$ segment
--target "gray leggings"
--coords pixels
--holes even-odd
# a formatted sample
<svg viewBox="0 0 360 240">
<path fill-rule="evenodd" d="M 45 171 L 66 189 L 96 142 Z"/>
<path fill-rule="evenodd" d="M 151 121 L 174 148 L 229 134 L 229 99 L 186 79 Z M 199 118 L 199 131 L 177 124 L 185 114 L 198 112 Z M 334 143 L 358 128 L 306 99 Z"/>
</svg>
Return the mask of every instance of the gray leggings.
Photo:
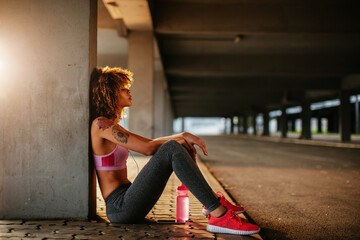
<svg viewBox="0 0 360 240">
<path fill-rule="evenodd" d="M 212 211 L 220 206 L 220 202 L 214 195 L 210 187 L 204 178 L 202 174 L 185 148 L 174 140 L 172 140 L 163 144 L 139 173 L 133 183 L 126 184 L 121 186 L 112 192 L 106 199 L 106 211 L 108 219 L 112 222 L 123 223 L 133 223 L 142 221 L 155 204 L 161 195 L 169 178 L 173 171 L 180 180 L 191 192 L 208 210 Z"/>
</svg>

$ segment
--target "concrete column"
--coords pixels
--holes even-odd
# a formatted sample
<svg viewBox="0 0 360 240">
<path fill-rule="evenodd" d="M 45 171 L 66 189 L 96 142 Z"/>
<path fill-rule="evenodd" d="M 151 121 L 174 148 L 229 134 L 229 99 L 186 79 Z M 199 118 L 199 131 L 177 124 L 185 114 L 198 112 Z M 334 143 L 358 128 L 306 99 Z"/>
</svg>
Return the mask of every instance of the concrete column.
<svg viewBox="0 0 360 240">
<path fill-rule="evenodd" d="M 165 101 L 165 116 L 166 120 L 165 123 L 165 135 L 169 135 L 173 134 L 173 125 L 174 117 L 173 110 L 169 93 L 167 92 L 165 96 L 166 100 Z"/>
<path fill-rule="evenodd" d="M 280 122 L 281 126 L 281 136 L 282 138 L 286 138 L 287 136 L 288 125 L 287 122 L 286 107 L 284 106 L 283 105 L 281 109 L 282 113 Z"/>
<path fill-rule="evenodd" d="M 296 118 L 292 118 L 291 121 L 291 131 L 295 132 L 296 130 Z"/>
<path fill-rule="evenodd" d="M 304 139 L 311 139 L 311 115 L 310 102 L 306 100 L 302 103 L 301 107 L 302 107 L 301 117 L 302 121 L 302 129 L 301 138 Z"/>
<path fill-rule="evenodd" d="M 131 89 L 133 98 L 133 104 L 130 109 L 129 118 L 129 129 L 137 134 L 150 138 L 153 138 L 154 132 L 154 72 L 153 41 L 153 32 L 140 32 L 134 31 L 129 33 L 128 38 L 129 49 L 128 58 L 128 69 L 134 73 L 134 83 Z"/>
<path fill-rule="evenodd" d="M 185 130 L 185 117 L 182 117 L 181 120 L 181 132 L 184 132 Z"/>
<path fill-rule="evenodd" d="M 320 117 L 319 116 L 317 120 L 319 121 L 317 122 L 318 128 L 318 133 L 322 133 L 322 118 Z"/>
<path fill-rule="evenodd" d="M 95 197 L 90 201 L 93 177 L 89 171 L 89 76 L 96 63 L 97 1 L 80 1 L 76 0 L 58 1 L 49 0 L 35 1 L 20 0 L 16 1 L 0 1 L 0 25 L 1 47 L 5 52 L 0 51 L 4 67 L 0 73 L 0 134 L 0 219 L 70 218 L 85 219 L 90 215 L 89 208 Z"/>
<path fill-rule="evenodd" d="M 245 114 L 243 117 L 243 133 L 246 134 L 247 134 L 248 124 L 248 118 Z"/>
<path fill-rule="evenodd" d="M 231 117 L 230 120 L 230 133 L 233 134 L 234 134 L 234 125 L 235 127 L 234 122 L 234 117 Z"/>
<path fill-rule="evenodd" d="M 231 117 L 227 117 L 226 120 L 226 134 L 231 134 L 231 128 L 232 118 Z"/>
<path fill-rule="evenodd" d="M 241 129 L 242 131 L 241 126 L 241 118 L 242 117 L 238 116 L 237 127 L 237 133 L 241 133 Z"/>
<path fill-rule="evenodd" d="M 269 136 L 269 111 L 265 111 L 263 115 L 263 127 L 264 131 L 263 132 L 263 136 Z"/>
<path fill-rule="evenodd" d="M 360 127 L 359 112 L 359 97 L 360 96 L 356 95 L 355 106 L 355 133 L 358 134 L 360 133 Z"/>
<path fill-rule="evenodd" d="M 341 141 L 346 142 L 351 140 L 351 119 L 350 100 L 350 95 L 349 91 L 342 90 L 340 94 L 340 117 L 339 126 L 341 138 Z"/>
<path fill-rule="evenodd" d="M 257 115 L 255 112 L 252 117 L 253 128 L 254 130 L 253 135 L 257 135 L 257 128 L 256 119 Z"/>
</svg>

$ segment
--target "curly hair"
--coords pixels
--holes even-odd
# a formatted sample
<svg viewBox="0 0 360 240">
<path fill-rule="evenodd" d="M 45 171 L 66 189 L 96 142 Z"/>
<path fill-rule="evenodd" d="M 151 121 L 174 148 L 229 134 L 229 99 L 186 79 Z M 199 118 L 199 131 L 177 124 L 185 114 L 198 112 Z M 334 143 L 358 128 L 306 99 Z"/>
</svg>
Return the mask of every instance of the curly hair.
<svg viewBox="0 0 360 240">
<path fill-rule="evenodd" d="M 103 68 L 95 68 L 92 72 L 90 81 L 93 104 L 96 109 L 96 113 L 97 117 L 101 116 L 109 118 L 120 116 L 121 117 L 125 115 L 125 111 L 119 112 L 118 105 L 118 93 L 121 88 L 129 88 L 133 81 L 132 77 L 133 73 L 127 70 L 122 69 L 117 67 L 113 68 L 107 66 Z"/>
</svg>

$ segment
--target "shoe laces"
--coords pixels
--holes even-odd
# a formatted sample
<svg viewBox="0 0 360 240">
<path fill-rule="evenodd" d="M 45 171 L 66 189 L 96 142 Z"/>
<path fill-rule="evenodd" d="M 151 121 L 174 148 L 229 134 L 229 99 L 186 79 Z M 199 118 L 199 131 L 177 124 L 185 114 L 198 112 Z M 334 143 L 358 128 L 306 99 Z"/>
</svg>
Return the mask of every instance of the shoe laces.
<svg viewBox="0 0 360 240">
<path fill-rule="evenodd" d="M 243 221 L 245 221 L 239 217 L 234 211 L 230 210 L 227 211 L 230 211 L 231 217 L 231 219 L 240 224 L 241 225 L 243 225 Z"/>
</svg>

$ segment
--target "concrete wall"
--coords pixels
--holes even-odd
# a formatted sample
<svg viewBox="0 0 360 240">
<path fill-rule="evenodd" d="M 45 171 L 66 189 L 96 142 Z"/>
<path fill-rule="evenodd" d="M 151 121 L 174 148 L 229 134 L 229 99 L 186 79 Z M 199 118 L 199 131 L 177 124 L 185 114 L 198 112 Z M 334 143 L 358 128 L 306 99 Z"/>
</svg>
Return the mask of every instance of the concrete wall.
<svg viewBox="0 0 360 240">
<path fill-rule="evenodd" d="M 89 211 L 89 194 L 88 143 L 89 136 L 88 127 L 89 116 L 88 109 L 89 73 L 96 63 L 96 15 L 97 1 L 85 0 L 68 0 L 60 1 L 46 0 L 38 1 L 20 0 L 16 1 L 0 1 L 0 43 L 3 68 L 0 72 L 0 153 L 0 218 L 87 218 Z"/>
</svg>

